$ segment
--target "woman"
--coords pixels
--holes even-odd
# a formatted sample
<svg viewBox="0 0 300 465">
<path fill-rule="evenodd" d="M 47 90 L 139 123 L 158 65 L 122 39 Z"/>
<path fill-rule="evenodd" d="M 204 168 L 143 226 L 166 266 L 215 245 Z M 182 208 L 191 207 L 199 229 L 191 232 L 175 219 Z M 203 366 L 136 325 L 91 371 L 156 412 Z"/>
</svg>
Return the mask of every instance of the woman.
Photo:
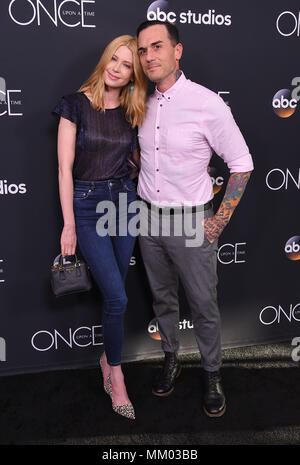
<svg viewBox="0 0 300 465">
<path fill-rule="evenodd" d="M 58 129 L 58 138 L 59 192 L 64 221 L 64 225 L 61 236 L 61 252 L 63 256 L 75 254 L 77 240 L 81 251 L 103 296 L 103 310 L 102 321 L 104 352 L 100 360 L 105 390 L 111 397 L 113 410 L 128 418 L 135 419 L 134 409 L 128 397 L 121 367 L 121 356 L 123 336 L 123 319 L 127 301 L 125 290 L 125 280 L 135 241 L 128 231 L 128 223 L 133 215 L 128 214 L 119 205 L 119 194 L 126 194 L 127 206 L 136 199 L 135 183 L 131 180 L 132 169 L 130 165 L 137 154 L 137 134 L 136 127 L 142 123 L 145 114 L 146 80 L 139 63 L 136 38 L 129 35 L 125 35 L 116 38 L 107 46 L 93 73 L 77 92 L 64 96 L 53 111 L 61 116 Z M 115 209 L 116 219 L 116 232 L 113 228 L 104 234 L 99 231 L 99 219 L 102 215 L 98 205 L 100 201 L 111 202 Z M 126 220 L 126 234 L 118 235 L 118 225 Z"/>
</svg>

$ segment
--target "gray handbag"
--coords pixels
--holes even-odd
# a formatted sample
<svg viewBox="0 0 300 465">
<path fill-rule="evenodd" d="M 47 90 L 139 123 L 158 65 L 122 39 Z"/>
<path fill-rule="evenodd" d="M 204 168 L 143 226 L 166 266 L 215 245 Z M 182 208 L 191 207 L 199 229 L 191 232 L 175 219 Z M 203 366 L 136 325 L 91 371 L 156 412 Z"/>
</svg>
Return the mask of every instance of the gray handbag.
<svg viewBox="0 0 300 465">
<path fill-rule="evenodd" d="M 89 291 L 92 287 L 92 283 L 88 265 L 82 260 L 78 259 L 76 253 L 74 256 L 76 261 L 65 261 L 60 253 L 58 262 L 54 263 L 51 268 L 51 284 L 54 295 L 58 297 L 70 294 Z"/>
</svg>

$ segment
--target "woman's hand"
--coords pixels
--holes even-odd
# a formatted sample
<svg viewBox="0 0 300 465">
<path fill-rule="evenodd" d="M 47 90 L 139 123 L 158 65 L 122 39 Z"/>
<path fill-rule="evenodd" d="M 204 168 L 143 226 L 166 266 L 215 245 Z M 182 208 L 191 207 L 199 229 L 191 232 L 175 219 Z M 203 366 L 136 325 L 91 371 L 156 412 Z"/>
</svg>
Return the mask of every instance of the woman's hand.
<svg viewBox="0 0 300 465">
<path fill-rule="evenodd" d="M 61 236 L 61 253 L 63 257 L 65 256 L 74 255 L 76 250 L 77 238 L 76 234 L 75 225 L 65 225 L 63 228 Z"/>
</svg>

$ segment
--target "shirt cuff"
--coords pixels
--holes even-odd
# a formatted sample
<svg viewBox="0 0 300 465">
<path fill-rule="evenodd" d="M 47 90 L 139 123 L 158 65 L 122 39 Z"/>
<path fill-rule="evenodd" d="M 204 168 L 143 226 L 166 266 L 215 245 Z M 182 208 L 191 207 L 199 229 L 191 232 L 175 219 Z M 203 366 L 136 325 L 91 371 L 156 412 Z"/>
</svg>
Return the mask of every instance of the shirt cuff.
<svg viewBox="0 0 300 465">
<path fill-rule="evenodd" d="M 228 162 L 228 167 L 230 171 L 230 173 L 237 172 L 246 172 L 251 171 L 255 168 L 254 167 L 252 156 L 248 153 L 243 155 L 238 158 Z"/>
</svg>

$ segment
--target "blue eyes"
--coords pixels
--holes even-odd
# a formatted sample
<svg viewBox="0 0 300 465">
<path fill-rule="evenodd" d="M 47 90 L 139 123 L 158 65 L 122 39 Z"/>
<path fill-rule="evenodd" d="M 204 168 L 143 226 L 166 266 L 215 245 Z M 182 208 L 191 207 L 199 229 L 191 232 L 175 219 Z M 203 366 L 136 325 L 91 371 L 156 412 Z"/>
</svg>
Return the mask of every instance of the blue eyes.
<svg viewBox="0 0 300 465">
<path fill-rule="evenodd" d="M 131 65 L 130 65 L 126 63 L 124 63 L 124 66 L 128 68 L 129 69 L 131 69 Z M 118 61 L 118 59 L 117 58 L 113 56 L 111 59 L 111 61 Z"/>
</svg>

